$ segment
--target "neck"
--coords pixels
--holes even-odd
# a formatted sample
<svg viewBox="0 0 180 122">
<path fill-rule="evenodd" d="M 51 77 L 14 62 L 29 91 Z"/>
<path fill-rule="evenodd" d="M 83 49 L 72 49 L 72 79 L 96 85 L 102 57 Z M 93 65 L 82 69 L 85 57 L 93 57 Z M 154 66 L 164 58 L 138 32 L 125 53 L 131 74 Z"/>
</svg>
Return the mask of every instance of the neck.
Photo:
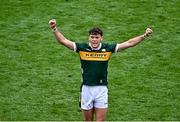
<svg viewBox="0 0 180 122">
<path fill-rule="evenodd" d="M 90 46 L 92 50 L 99 50 L 101 48 L 102 44 L 101 42 L 98 47 L 92 47 L 91 43 L 89 43 L 89 47 Z"/>
</svg>

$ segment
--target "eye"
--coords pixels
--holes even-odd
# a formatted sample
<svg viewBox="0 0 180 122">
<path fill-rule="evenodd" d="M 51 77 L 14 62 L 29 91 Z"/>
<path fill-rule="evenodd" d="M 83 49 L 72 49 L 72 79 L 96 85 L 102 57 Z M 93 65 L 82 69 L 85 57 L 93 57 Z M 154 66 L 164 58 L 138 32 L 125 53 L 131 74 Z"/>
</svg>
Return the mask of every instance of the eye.
<svg viewBox="0 0 180 122">
<path fill-rule="evenodd" d="M 94 36 L 91 36 L 91 38 L 94 38 Z"/>
</svg>

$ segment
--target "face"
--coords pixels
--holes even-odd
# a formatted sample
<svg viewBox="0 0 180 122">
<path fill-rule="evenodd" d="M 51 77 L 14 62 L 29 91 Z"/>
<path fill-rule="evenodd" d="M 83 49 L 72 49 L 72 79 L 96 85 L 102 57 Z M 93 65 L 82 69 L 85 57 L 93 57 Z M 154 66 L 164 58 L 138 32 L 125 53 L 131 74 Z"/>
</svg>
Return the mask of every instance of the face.
<svg viewBox="0 0 180 122">
<path fill-rule="evenodd" d="M 89 35 L 89 41 L 91 45 L 93 48 L 97 48 L 101 42 L 103 38 L 100 34 L 96 35 Z"/>
</svg>

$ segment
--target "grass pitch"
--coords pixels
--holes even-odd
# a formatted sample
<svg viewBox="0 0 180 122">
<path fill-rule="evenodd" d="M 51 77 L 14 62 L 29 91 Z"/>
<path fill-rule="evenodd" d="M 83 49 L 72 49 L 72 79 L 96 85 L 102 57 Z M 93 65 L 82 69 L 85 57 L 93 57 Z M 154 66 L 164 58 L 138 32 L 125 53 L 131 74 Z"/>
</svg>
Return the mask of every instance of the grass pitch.
<svg viewBox="0 0 180 122">
<path fill-rule="evenodd" d="M 57 0 L 45 1 L 35 0 L 30 0 L 26 1 L 20 0 L 2 0 L 0 6 L 0 86 L 0 121 L 6 120 L 10 121 L 15 120 L 56 120 L 60 121 L 77 120 L 82 120 L 81 112 L 78 112 L 78 103 L 80 80 L 80 64 L 78 55 L 57 43 L 48 25 L 48 21 L 53 18 L 57 19 L 59 28 L 67 38 L 79 42 L 87 42 L 88 30 L 96 25 L 104 30 L 104 41 L 110 43 L 120 43 L 127 40 L 132 37 L 144 33 L 146 27 L 151 27 L 154 31 L 153 36 L 146 40 L 136 47 L 127 50 L 113 55 L 109 64 L 109 105 L 108 120 L 129 120 L 152 121 L 159 120 L 170 121 L 180 120 L 180 88 L 179 84 L 180 68 L 179 63 L 180 57 L 179 53 L 180 47 L 179 39 L 180 30 L 179 26 L 180 16 L 180 0 L 123 0 L 119 1 L 107 0 Z"/>
</svg>

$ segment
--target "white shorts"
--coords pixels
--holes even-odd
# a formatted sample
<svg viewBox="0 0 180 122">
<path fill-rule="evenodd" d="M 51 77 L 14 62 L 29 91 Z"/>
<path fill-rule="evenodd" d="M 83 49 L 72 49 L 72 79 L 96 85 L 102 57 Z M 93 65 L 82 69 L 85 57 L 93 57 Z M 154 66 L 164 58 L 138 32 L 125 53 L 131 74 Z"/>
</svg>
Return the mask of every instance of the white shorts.
<svg viewBox="0 0 180 122">
<path fill-rule="evenodd" d="M 108 91 L 107 86 L 90 86 L 84 85 L 82 86 L 81 99 L 81 108 L 84 110 L 89 110 L 93 108 L 93 107 L 96 108 L 108 108 Z"/>
</svg>

